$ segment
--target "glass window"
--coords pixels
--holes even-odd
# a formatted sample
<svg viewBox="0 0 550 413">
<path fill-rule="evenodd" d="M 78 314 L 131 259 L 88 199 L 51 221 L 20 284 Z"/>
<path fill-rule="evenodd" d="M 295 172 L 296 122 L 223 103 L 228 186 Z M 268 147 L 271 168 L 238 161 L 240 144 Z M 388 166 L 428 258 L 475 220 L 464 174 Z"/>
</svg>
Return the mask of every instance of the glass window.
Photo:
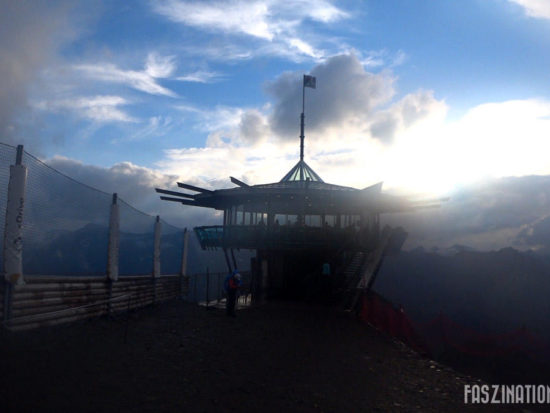
<svg viewBox="0 0 550 413">
<path fill-rule="evenodd" d="M 325 225 L 331 227 L 335 227 L 336 225 L 336 216 L 334 215 L 325 215 L 324 220 L 325 218 Z"/>
<path fill-rule="evenodd" d="M 297 221 L 297 215 L 286 215 L 286 225 L 295 225 Z"/>
<path fill-rule="evenodd" d="M 238 205 L 236 209 L 236 215 L 235 224 L 238 225 L 243 225 L 244 223 L 244 218 L 243 205 Z"/>
<path fill-rule="evenodd" d="M 277 214 L 275 214 L 274 221 L 274 225 L 286 225 L 287 221 L 287 215 Z"/>
<path fill-rule="evenodd" d="M 315 227 L 320 227 L 321 225 L 321 219 L 320 215 L 306 215 L 305 218 L 305 224 L 306 226 Z"/>
</svg>

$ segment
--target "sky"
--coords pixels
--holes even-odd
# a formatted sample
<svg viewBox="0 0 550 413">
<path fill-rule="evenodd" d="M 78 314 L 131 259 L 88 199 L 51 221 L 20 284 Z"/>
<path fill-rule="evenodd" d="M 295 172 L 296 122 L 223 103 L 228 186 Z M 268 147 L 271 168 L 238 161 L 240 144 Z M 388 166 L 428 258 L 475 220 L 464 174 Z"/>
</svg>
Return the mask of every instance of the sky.
<svg viewBox="0 0 550 413">
<path fill-rule="evenodd" d="M 25 149 L 63 172 L 108 192 L 118 192 L 147 212 L 168 214 L 175 223 L 205 218 L 203 213 L 162 205 L 151 189 L 156 186 L 175 188 L 177 180 L 211 188 L 231 187 L 229 175 L 251 184 L 278 182 L 299 158 L 299 124 L 303 73 L 317 77 L 317 89 L 306 89 L 305 161 L 327 182 L 361 188 L 383 180 L 385 191 L 421 196 L 464 195 L 483 188 L 514 188 L 519 178 L 530 189 L 535 178 L 550 174 L 550 0 L 383 1 L 271 0 L 193 2 L 180 0 L 91 1 L 6 1 L 0 20 L 0 142 L 25 145 Z M 489 245 L 513 244 L 521 232 L 545 218 L 546 200 L 536 218 L 529 212 L 521 223 L 515 222 L 505 237 L 482 219 L 479 224 Z M 450 204 L 450 210 L 466 213 L 476 203 Z M 513 207 L 523 212 L 532 207 L 521 202 Z M 469 238 L 454 237 L 453 241 L 474 242 Z M 443 208 L 446 217 L 457 217 Z"/>
</svg>

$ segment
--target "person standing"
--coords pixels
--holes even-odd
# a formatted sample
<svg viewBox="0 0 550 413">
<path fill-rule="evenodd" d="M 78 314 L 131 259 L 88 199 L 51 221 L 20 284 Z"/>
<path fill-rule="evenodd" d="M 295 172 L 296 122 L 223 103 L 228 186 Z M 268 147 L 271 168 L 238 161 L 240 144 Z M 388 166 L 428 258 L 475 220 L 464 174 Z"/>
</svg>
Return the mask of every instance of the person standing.
<svg viewBox="0 0 550 413">
<path fill-rule="evenodd" d="M 235 317 L 236 304 L 238 289 L 241 285 L 241 276 L 236 268 L 235 270 L 226 277 L 225 284 L 225 288 L 227 293 L 226 308 L 226 312 L 227 316 Z"/>
</svg>

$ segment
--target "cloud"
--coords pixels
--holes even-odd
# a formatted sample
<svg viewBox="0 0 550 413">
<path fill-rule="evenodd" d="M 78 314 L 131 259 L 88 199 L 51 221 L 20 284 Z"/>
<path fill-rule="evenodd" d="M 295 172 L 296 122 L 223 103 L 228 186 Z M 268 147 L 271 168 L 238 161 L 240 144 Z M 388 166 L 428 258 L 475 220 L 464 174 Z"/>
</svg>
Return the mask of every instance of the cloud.
<svg viewBox="0 0 550 413">
<path fill-rule="evenodd" d="M 0 77 L 2 84 L 0 91 L 0 139 L 5 142 L 12 143 L 30 143 L 20 135 L 18 119 L 28 108 L 27 95 L 30 89 L 38 80 L 41 69 L 55 59 L 57 47 L 73 37 L 75 33 L 74 28 L 70 26 L 68 17 L 71 11 L 68 2 L 33 2 L 12 1 L 3 3 L 0 15 Z"/>
<path fill-rule="evenodd" d="M 154 187 L 169 188 L 175 188 L 175 184 L 180 178 L 176 175 L 169 175 L 128 162 L 121 162 L 107 168 L 86 164 L 72 159 L 57 156 L 45 161 L 50 166 L 79 182 L 110 194 L 116 192 L 123 201 L 140 211 L 153 216 L 157 215 L 173 225 L 181 227 L 192 227 L 195 222 L 217 222 L 218 218 L 209 210 L 199 208 L 183 207 L 181 204 L 161 201 L 158 194 L 154 191 Z M 71 183 L 71 196 L 78 197 L 81 191 L 83 195 L 90 190 L 77 184 Z M 130 208 L 124 206 L 124 214 L 139 215 Z M 57 183 L 61 185 L 65 181 L 62 177 L 58 180 L 50 180 L 50 185 Z M 93 208 L 98 208 L 98 203 L 89 205 L 91 215 L 96 214 Z M 66 193 L 66 189 L 58 191 L 54 188 L 50 188 L 50 192 L 55 193 L 59 192 Z M 147 221 L 147 217 L 143 216 L 141 220 Z M 99 215 L 107 215 L 106 212 Z"/>
<path fill-rule="evenodd" d="M 185 75 L 174 78 L 177 80 L 186 82 L 209 83 L 213 83 L 220 80 L 225 76 L 216 72 L 206 71 L 196 71 Z"/>
<path fill-rule="evenodd" d="M 240 133 L 245 143 L 252 144 L 262 142 L 270 133 L 266 117 L 257 110 L 249 110 L 242 114 L 240 123 L 239 125 Z"/>
<path fill-rule="evenodd" d="M 371 112 L 374 108 L 390 101 L 394 93 L 394 78 L 388 74 L 375 74 L 367 72 L 354 55 L 340 55 L 331 58 L 313 68 L 310 73 L 317 78 L 317 90 L 306 90 L 306 117 L 307 129 L 309 133 L 322 134 L 327 128 L 336 128 L 354 123 L 365 125 Z M 283 138 L 288 139 L 294 138 L 297 134 L 297 120 L 301 111 L 302 96 L 302 76 L 298 73 L 285 73 L 267 86 L 267 90 L 275 101 L 270 121 L 272 130 Z"/>
<path fill-rule="evenodd" d="M 417 123 L 429 117 L 438 116 L 445 117 L 447 110 L 445 103 L 434 98 L 432 91 L 421 91 L 407 95 L 387 109 L 373 113 L 369 121 L 371 136 L 387 144 L 392 143 L 397 135 L 403 132 Z"/>
<path fill-rule="evenodd" d="M 313 1 L 293 0 L 285 2 L 269 1 L 220 1 L 209 3 L 170 0 L 154 2 L 153 7 L 154 11 L 173 21 L 198 28 L 235 34 L 243 34 L 272 41 L 275 37 L 283 35 L 291 29 L 299 25 L 301 21 L 307 18 L 324 23 L 331 23 L 347 17 L 347 13 L 339 9 L 326 1 Z"/>
<path fill-rule="evenodd" d="M 402 174 L 399 164 L 391 159 L 396 155 L 387 148 L 399 137 L 404 142 L 413 130 L 419 136 L 429 125 L 441 123 L 447 111 L 446 103 L 436 99 L 431 91 L 420 91 L 407 95 L 391 104 L 394 91 L 394 79 L 389 73 L 375 74 L 367 72 L 354 55 L 339 55 L 315 66 L 310 72 L 317 77 L 317 90 L 307 89 L 306 116 L 306 156 L 310 164 L 329 182 L 360 187 L 364 187 L 386 177 L 391 171 L 390 180 L 399 181 L 396 171 Z M 227 107 L 219 106 L 210 110 L 188 105 L 178 105 L 178 109 L 194 123 L 197 129 L 208 132 L 205 148 L 191 148 L 180 153 L 185 158 L 174 157 L 174 152 L 167 153 L 167 161 L 158 165 L 174 172 L 190 161 L 192 157 L 205 155 L 202 149 L 222 159 L 237 159 L 246 165 L 220 164 L 213 168 L 208 167 L 203 175 L 217 178 L 239 173 L 255 179 L 256 183 L 280 179 L 297 160 L 299 144 L 299 114 L 301 110 L 302 73 L 284 73 L 266 86 L 273 101 L 260 108 Z M 203 171 L 210 161 L 196 164 L 195 171 Z M 402 156 L 410 158 L 411 150 L 407 149 Z M 410 140 L 415 144 L 418 136 L 412 136 Z"/>
<path fill-rule="evenodd" d="M 145 73 L 154 78 L 166 78 L 170 77 L 175 70 L 176 66 L 174 62 L 175 56 L 161 56 L 155 53 L 149 53 L 145 65 Z"/>
<path fill-rule="evenodd" d="M 110 63 L 100 64 L 86 64 L 74 65 L 73 69 L 92 79 L 106 82 L 123 84 L 143 92 L 154 95 L 159 95 L 173 97 L 177 96 L 174 92 L 162 86 L 158 82 L 159 79 L 168 78 L 172 75 L 176 67 L 173 61 L 174 56 L 161 56 L 155 53 L 150 53 L 147 58 L 145 65 L 144 70 L 140 71 L 130 70 L 123 70 Z"/>
<path fill-rule="evenodd" d="M 139 121 L 118 108 L 119 106 L 128 105 L 130 102 L 119 96 L 110 96 L 83 97 L 37 102 L 34 106 L 39 109 L 55 112 L 67 111 L 75 113 L 78 117 L 86 118 L 98 122 L 136 122 Z"/>
<path fill-rule="evenodd" d="M 395 67 L 403 64 L 407 60 L 408 56 L 404 51 L 400 50 L 394 53 L 390 53 L 387 49 L 378 50 L 374 50 L 366 52 L 362 52 L 353 48 L 348 51 L 348 54 L 353 54 L 357 56 L 363 66 L 367 68 L 373 68 L 380 67 L 386 65 L 390 67 Z"/>
<path fill-rule="evenodd" d="M 197 124 L 197 128 L 203 131 L 210 132 L 224 130 L 229 130 L 237 127 L 244 112 L 244 108 L 223 106 L 217 106 L 212 109 L 205 109 L 189 105 L 177 105 L 175 108 L 181 111 L 181 112 L 191 114 Z"/>
<path fill-rule="evenodd" d="M 111 143 L 115 143 L 139 141 L 153 137 L 159 137 L 167 135 L 174 128 L 176 124 L 171 116 L 163 116 L 159 115 L 150 117 L 140 129 L 130 135 L 121 136 L 112 140 Z"/>
<path fill-rule="evenodd" d="M 410 234 L 406 246 L 407 250 L 418 246 L 446 248 L 456 244 L 465 245 L 483 250 L 494 250 L 510 246 L 520 249 L 550 249 L 550 221 L 548 212 L 550 208 L 550 176 L 525 176 L 523 177 L 507 177 L 489 180 L 482 183 L 468 185 L 452 192 L 449 201 L 442 203 L 441 208 L 396 215 L 386 215 L 384 220 L 395 225 L 403 225 Z"/>
<path fill-rule="evenodd" d="M 235 38 L 229 45 L 233 45 L 240 41 L 239 36 L 267 43 L 268 47 L 254 47 L 255 52 L 291 56 L 292 60 L 296 60 L 300 56 L 307 56 L 311 58 L 319 58 L 325 55 L 324 51 L 318 49 L 305 39 L 310 36 L 304 22 L 309 21 L 324 24 L 330 24 L 348 18 L 349 14 L 335 6 L 331 2 L 323 0 L 312 1 L 294 0 L 283 2 L 268 0 L 247 1 L 241 0 L 218 1 L 213 3 L 176 0 L 154 1 L 152 7 L 154 11 L 172 21 L 203 31 L 214 33 L 224 33 Z M 243 52 L 230 54 L 243 57 Z M 195 52 L 207 51 L 200 47 Z M 252 53 L 248 50 L 244 55 Z"/>
<path fill-rule="evenodd" d="M 266 19 L 268 12 L 268 5 L 262 2 L 224 2 L 208 3 L 188 2 L 172 0 L 170 1 L 155 2 L 153 7 L 155 11 L 173 21 L 196 27 L 215 31 L 219 31 L 233 33 L 241 33 L 270 40 L 275 36 L 270 30 L 269 25 Z"/>
<path fill-rule="evenodd" d="M 317 89 L 306 89 L 306 159 L 325 181 L 359 188 L 383 180 L 387 189 L 434 194 L 445 194 L 459 186 L 492 178 L 550 173 L 546 155 L 550 150 L 550 101 L 533 99 L 487 103 L 470 109 L 460 118 L 449 121 L 447 117 L 448 107 L 445 101 L 435 97 L 433 91 L 423 89 L 394 100 L 395 79 L 389 72 L 369 73 L 354 55 L 339 55 L 313 67 L 310 73 L 317 77 Z M 286 162 L 291 163 L 298 158 L 299 115 L 301 111 L 302 72 L 286 72 L 265 86 L 272 100 L 261 108 L 219 107 L 210 110 L 191 106 L 178 106 L 194 122 L 196 129 L 209 132 L 205 147 L 228 150 L 218 155 L 235 157 L 237 153 L 255 152 L 254 159 L 263 161 L 263 169 L 273 164 L 271 173 L 253 172 L 256 178 L 284 175 Z M 232 169 L 248 175 L 253 169 L 250 164 Z M 207 171 L 213 179 L 220 176 L 215 168 Z M 224 176 L 235 172 L 219 169 Z M 248 155 L 241 155 L 242 162 L 248 162 Z M 271 157 L 279 161 L 272 164 L 268 161 Z M 197 171 L 203 170 L 199 163 Z"/>
<path fill-rule="evenodd" d="M 527 16 L 535 18 L 550 19 L 550 3 L 546 0 L 508 0 L 509 2 L 517 4 L 523 8 Z"/>
</svg>

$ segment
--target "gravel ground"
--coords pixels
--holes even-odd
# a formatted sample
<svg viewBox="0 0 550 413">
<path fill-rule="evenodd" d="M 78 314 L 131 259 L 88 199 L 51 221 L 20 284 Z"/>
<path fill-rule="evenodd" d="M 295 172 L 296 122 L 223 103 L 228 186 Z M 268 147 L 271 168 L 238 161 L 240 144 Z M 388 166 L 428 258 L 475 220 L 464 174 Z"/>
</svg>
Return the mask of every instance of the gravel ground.
<svg viewBox="0 0 550 413">
<path fill-rule="evenodd" d="M 451 411 L 527 411 L 511 406 L 489 409 L 485 406 L 463 405 L 463 386 L 478 381 L 424 358 L 355 319 L 328 307 L 285 302 L 271 302 L 262 306 L 239 310 L 236 318 L 228 318 L 221 309 L 200 307 L 177 300 L 128 314 L 19 333 L 4 332 L 0 342 L 0 412 L 13 412 L 290 412 Z"/>
</svg>

